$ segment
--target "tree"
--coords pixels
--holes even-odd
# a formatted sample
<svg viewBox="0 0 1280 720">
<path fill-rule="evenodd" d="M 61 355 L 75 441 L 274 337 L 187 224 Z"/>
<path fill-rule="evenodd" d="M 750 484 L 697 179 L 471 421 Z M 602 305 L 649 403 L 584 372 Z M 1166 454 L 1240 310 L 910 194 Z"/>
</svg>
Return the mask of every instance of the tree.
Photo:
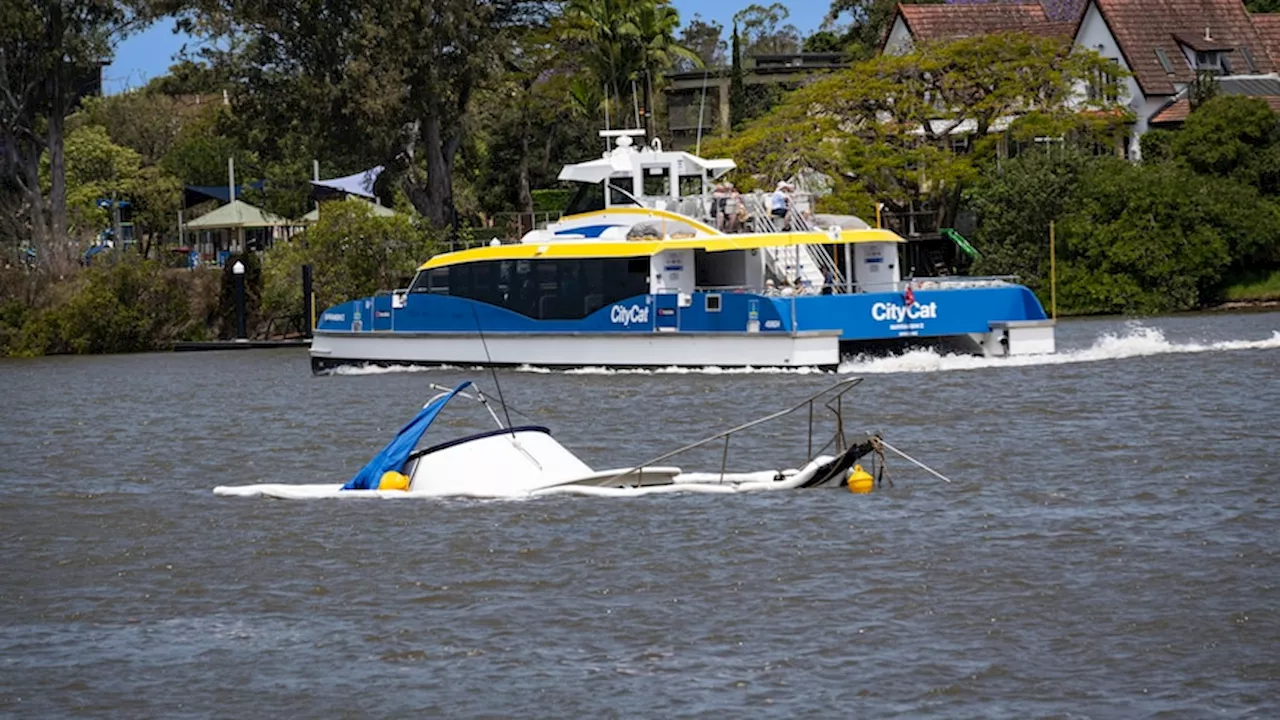
<svg viewBox="0 0 1280 720">
<path fill-rule="evenodd" d="M 68 233 L 74 235 L 89 236 L 110 226 L 112 217 L 111 211 L 102 205 L 100 201 L 124 200 L 141 167 L 141 157 L 136 151 L 113 143 L 103 127 L 92 125 L 74 130 L 65 137 L 65 175 L 68 188 Z M 51 169 L 47 154 L 42 166 L 43 184 L 51 184 Z"/>
<path fill-rule="evenodd" d="M 608 88 L 611 101 L 615 101 L 619 117 L 633 117 L 639 106 L 639 96 L 644 97 L 644 122 L 648 130 L 653 131 L 653 85 L 660 80 L 660 72 L 681 61 L 697 66 L 702 62 L 699 56 L 676 41 L 675 32 L 679 25 L 678 12 L 665 0 L 569 0 L 565 9 L 560 33 L 575 44 L 575 51 L 602 86 Z"/>
<path fill-rule="evenodd" d="M 734 15 L 734 24 L 740 26 L 745 46 L 743 50 L 746 56 L 790 54 L 798 52 L 801 44 L 800 33 L 793 24 L 782 24 L 791 16 L 788 8 L 779 1 L 767 6 L 756 4 L 750 5 Z"/>
<path fill-rule="evenodd" d="M 388 4 L 369 0 L 285 0 L 278 2 L 243 2 L 239 0 L 194 0 L 199 11 L 191 28 L 228 44 L 227 50 L 210 50 L 211 58 L 240 90 L 233 100 L 251 146 L 261 148 L 265 162 L 284 160 L 304 145 L 310 157 L 340 157 L 348 168 L 384 163 L 390 166 L 412 204 L 433 224 L 442 228 L 455 223 L 453 171 L 465 137 L 473 93 L 494 73 L 497 59 L 509 52 L 513 27 L 541 23 L 545 3 L 534 0 L 413 0 Z M 281 144 L 285 140 L 298 140 L 293 147 Z"/>
<path fill-rule="evenodd" d="M 941 45 L 923 45 L 907 56 L 881 56 L 822 78 L 794 92 L 770 114 L 758 120 L 716 151 L 732 155 L 747 171 L 781 179 L 809 167 L 835 178 L 857 181 L 878 198 L 901 210 L 927 208 L 936 213 L 939 224 L 950 224 L 959 208 L 960 194 L 982 164 L 994 158 L 999 137 L 1008 132 L 1015 138 L 1109 131 L 1111 125 L 1123 122 L 1126 116 L 1105 99 L 1089 101 L 1085 109 L 1107 109 L 1101 113 L 1081 114 L 1073 92 L 1077 84 L 1101 68 L 1117 78 L 1120 70 L 1090 50 L 1072 49 L 1060 41 L 1019 34 L 981 36 Z M 972 152 L 953 153 L 953 140 L 969 140 Z"/>
<path fill-rule="evenodd" d="M 109 58 L 116 41 L 147 14 L 149 5 L 142 0 L 56 0 L 38 3 L 4 3 L 0 8 L 0 147 L 5 151 L 0 160 L 0 171 L 9 187 L 23 197 L 19 209 L 28 219 L 27 226 L 43 267 L 64 269 L 74 253 L 67 239 L 67 190 L 64 147 L 65 121 L 76 103 L 93 86 L 102 60 Z M 39 164 L 47 151 L 49 159 L 49 183 L 43 189 L 39 181 Z"/>
<path fill-rule="evenodd" d="M 356 199 L 327 202 L 322 208 L 319 220 L 300 237 L 277 243 L 265 253 L 263 265 L 264 282 L 263 308 L 268 314 L 293 313 L 302 303 L 299 281 L 300 266 L 310 264 L 315 269 L 314 284 L 317 306 L 325 307 L 400 285 L 402 279 L 412 275 L 417 265 L 439 250 L 435 235 L 414 226 L 407 216 L 381 217 L 373 215 L 367 202 Z"/>
<path fill-rule="evenodd" d="M 1275 205 L 1261 201 L 1254 189 L 1234 181 L 1202 177 L 1175 163 L 1144 165 L 1111 158 L 1089 166 L 1072 200 L 1072 210 L 1059 229 L 1060 284 L 1059 296 L 1064 305 L 1082 312 L 1160 312 L 1194 309 L 1211 296 L 1224 278 L 1234 252 L 1256 236 L 1276 237 L 1280 232 Z M 1241 213 L 1239 207 L 1250 207 L 1252 212 Z"/>
<path fill-rule="evenodd" d="M 1233 178 L 1253 186 L 1268 195 L 1280 195 L 1280 118 L 1263 99 L 1241 96 L 1217 96 L 1192 111 L 1182 128 L 1173 134 L 1170 151 L 1172 156 L 1185 162 L 1197 173 Z"/>
<path fill-rule="evenodd" d="M 700 60 L 703 68 L 721 67 L 725 66 L 728 46 L 723 38 L 723 26 L 717 22 L 704 20 L 696 13 L 681 32 L 679 44 L 696 54 Z M 700 66 L 688 59 L 678 59 L 676 69 L 687 71 Z"/>
<path fill-rule="evenodd" d="M 889 29 L 889 25 L 895 14 L 898 4 L 898 0 L 833 0 L 824 23 L 824 29 L 840 35 L 839 45 L 856 58 L 863 59 L 871 58 L 878 52 L 881 40 Z M 917 0 L 914 4 L 938 4 L 944 0 Z M 848 17 L 848 24 L 842 24 L 841 19 Z"/>
</svg>

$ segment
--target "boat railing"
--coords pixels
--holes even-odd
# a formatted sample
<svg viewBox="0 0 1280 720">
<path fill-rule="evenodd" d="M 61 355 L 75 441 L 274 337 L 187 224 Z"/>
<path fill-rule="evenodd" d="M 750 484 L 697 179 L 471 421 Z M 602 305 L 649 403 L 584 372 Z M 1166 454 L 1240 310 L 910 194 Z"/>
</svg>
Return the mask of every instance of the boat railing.
<svg viewBox="0 0 1280 720">
<path fill-rule="evenodd" d="M 905 287 L 924 291 L 966 289 L 986 287 L 994 287 L 1018 283 L 1020 279 L 1018 275 L 999 275 L 995 276 L 943 276 L 907 279 L 901 283 Z"/>
<path fill-rule="evenodd" d="M 484 235 L 486 240 L 483 244 L 487 244 L 487 240 L 495 237 L 507 241 L 517 241 L 529 232 L 538 229 L 545 228 L 547 224 L 557 221 L 562 217 L 563 213 L 556 211 L 545 211 L 541 212 L 499 212 L 487 217 L 480 228 L 475 229 L 476 235 Z"/>
<path fill-rule="evenodd" d="M 611 481 L 633 474 L 637 476 L 638 486 L 643 484 L 644 469 L 677 456 L 709 445 L 718 441 L 724 441 L 719 475 L 722 482 L 727 471 L 728 455 L 731 438 L 746 431 L 807 409 L 808 425 L 806 464 L 832 446 L 838 454 L 850 447 L 843 414 L 844 396 L 863 381 L 859 376 L 841 380 L 823 390 L 813 394 L 788 407 L 686 445 L 619 472 Z M 835 427 L 831 437 L 815 449 L 815 442 L 821 438 L 815 429 L 815 411 L 825 407 L 832 415 Z"/>
</svg>

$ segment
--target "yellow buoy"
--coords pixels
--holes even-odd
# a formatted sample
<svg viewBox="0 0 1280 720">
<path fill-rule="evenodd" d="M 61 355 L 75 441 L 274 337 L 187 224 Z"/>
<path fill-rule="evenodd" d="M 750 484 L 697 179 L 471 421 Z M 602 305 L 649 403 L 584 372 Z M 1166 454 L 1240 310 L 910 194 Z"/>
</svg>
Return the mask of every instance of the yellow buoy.
<svg viewBox="0 0 1280 720">
<path fill-rule="evenodd" d="M 854 493 L 863 494 L 871 492 L 874 486 L 874 479 L 872 475 L 864 470 L 861 465 L 855 465 L 849 472 L 847 479 L 847 486 L 850 491 Z"/>
<path fill-rule="evenodd" d="M 381 476 L 378 488 L 380 490 L 396 490 L 407 491 L 409 488 L 409 478 L 404 474 L 394 471 L 388 471 Z"/>
</svg>

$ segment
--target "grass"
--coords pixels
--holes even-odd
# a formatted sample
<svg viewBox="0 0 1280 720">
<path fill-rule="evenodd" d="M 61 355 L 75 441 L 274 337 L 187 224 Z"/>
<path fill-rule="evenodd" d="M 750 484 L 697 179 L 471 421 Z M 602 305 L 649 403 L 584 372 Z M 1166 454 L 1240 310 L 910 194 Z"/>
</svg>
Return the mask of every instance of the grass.
<svg viewBox="0 0 1280 720">
<path fill-rule="evenodd" d="M 1280 300 L 1280 270 L 1248 272 L 1236 278 L 1225 288 L 1224 297 L 1225 301 L 1253 301 Z"/>
</svg>

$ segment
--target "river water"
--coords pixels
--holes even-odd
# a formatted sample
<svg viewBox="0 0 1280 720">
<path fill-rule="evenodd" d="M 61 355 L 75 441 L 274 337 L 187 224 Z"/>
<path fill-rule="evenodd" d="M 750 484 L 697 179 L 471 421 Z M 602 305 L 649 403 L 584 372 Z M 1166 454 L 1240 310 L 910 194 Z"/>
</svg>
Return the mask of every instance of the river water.
<svg viewBox="0 0 1280 720">
<path fill-rule="evenodd" d="M 1280 313 L 1064 322 L 1057 356 L 1002 361 L 939 356 L 931 352 L 846 362 L 841 373 L 862 375 L 856 421 L 955 480 L 949 485 L 900 461 L 889 463 L 895 485 L 861 497 L 841 490 L 629 498 L 550 497 L 520 500 L 289 501 L 213 496 L 216 484 L 342 482 L 432 393 L 427 384 L 474 378 L 492 393 L 488 372 L 443 370 L 312 377 L 303 351 L 263 351 L 0 361 L 0 715 L 150 717 L 378 716 L 509 717 L 821 716 L 978 717 L 1278 717 L 1280 707 Z M 835 380 L 823 373 L 526 371 L 498 373 L 506 399 L 596 466 L 625 466 L 802 398 Z M 786 431 L 742 442 L 735 469 L 786 466 L 804 460 L 803 434 Z M 467 410 L 442 430 L 480 429 L 484 419 Z"/>
</svg>

